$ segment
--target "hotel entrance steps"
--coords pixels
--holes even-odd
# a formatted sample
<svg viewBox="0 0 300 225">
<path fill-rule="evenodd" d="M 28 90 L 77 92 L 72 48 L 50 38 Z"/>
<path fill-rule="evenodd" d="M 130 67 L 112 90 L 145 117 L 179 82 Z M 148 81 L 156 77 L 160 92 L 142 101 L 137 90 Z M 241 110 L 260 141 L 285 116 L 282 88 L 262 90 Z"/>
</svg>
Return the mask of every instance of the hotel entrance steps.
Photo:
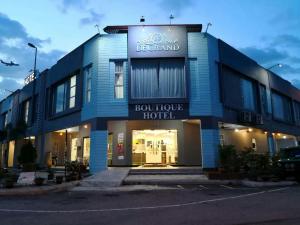
<svg viewBox="0 0 300 225">
<path fill-rule="evenodd" d="M 201 167 L 194 167 L 196 168 L 190 167 L 173 168 L 169 168 L 159 167 L 157 168 L 134 168 L 130 170 L 128 175 L 202 175 L 203 173 L 203 171 Z"/>
</svg>

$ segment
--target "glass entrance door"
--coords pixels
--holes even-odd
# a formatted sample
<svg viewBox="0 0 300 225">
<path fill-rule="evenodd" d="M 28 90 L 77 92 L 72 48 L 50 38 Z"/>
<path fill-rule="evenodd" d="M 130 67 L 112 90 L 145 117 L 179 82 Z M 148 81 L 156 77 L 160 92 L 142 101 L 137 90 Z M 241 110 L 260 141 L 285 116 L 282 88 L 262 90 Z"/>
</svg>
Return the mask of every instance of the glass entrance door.
<svg viewBox="0 0 300 225">
<path fill-rule="evenodd" d="M 176 164 L 178 156 L 177 141 L 177 130 L 133 130 L 132 141 L 132 157 L 133 164 L 141 165 L 148 164 L 162 165 L 171 164 Z"/>
</svg>

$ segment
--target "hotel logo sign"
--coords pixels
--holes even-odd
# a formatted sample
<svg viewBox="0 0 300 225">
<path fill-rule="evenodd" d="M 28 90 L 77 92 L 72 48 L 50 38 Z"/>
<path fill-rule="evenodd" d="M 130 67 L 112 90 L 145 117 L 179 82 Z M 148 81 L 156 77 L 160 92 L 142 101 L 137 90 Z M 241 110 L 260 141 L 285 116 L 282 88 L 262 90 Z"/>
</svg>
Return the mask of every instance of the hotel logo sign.
<svg viewBox="0 0 300 225">
<path fill-rule="evenodd" d="M 187 54 L 187 47 L 186 26 L 129 26 L 128 31 L 128 53 L 130 58 L 136 58 L 159 57 L 185 57 Z"/>
<path fill-rule="evenodd" d="M 177 38 L 172 39 L 168 38 L 167 34 L 165 33 L 149 33 L 148 36 L 144 37 L 143 38 L 143 39 L 137 41 L 136 50 L 137 52 L 154 51 L 178 51 L 180 50 L 180 46 Z"/>
</svg>

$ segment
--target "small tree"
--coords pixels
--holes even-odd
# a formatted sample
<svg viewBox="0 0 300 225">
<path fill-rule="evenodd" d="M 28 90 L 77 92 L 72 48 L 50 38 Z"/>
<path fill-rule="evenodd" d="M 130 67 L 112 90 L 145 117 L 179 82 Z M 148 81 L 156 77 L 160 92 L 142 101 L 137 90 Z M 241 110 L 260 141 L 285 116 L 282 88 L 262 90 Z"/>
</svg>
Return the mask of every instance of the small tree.
<svg viewBox="0 0 300 225">
<path fill-rule="evenodd" d="M 37 152 L 35 148 L 32 144 L 31 141 L 28 141 L 21 147 L 20 154 L 18 157 L 18 160 L 21 165 L 23 165 L 23 170 L 26 171 L 30 171 L 34 170 L 34 165 L 36 161 L 37 157 Z"/>
</svg>

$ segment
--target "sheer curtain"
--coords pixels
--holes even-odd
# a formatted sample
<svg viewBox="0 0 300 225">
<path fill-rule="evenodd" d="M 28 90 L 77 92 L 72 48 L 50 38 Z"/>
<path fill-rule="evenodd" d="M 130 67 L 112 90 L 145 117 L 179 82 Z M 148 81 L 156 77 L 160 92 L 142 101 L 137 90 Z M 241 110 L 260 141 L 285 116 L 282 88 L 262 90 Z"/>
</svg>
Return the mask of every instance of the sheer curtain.
<svg viewBox="0 0 300 225">
<path fill-rule="evenodd" d="M 149 61 L 138 61 L 133 63 L 132 67 L 131 80 L 131 87 L 132 98 L 157 98 L 158 96 L 158 73 L 157 62 Z"/>
<path fill-rule="evenodd" d="M 159 66 L 159 97 L 176 98 L 182 98 L 186 96 L 185 83 L 184 63 L 183 61 L 175 60 L 161 60 Z"/>
<path fill-rule="evenodd" d="M 243 100 L 244 108 L 252 110 L 256 110 L 255 109 L 254 95 L 252 82 L 244 79 L 242 79 L 242 88 Z"/>
</svg>

